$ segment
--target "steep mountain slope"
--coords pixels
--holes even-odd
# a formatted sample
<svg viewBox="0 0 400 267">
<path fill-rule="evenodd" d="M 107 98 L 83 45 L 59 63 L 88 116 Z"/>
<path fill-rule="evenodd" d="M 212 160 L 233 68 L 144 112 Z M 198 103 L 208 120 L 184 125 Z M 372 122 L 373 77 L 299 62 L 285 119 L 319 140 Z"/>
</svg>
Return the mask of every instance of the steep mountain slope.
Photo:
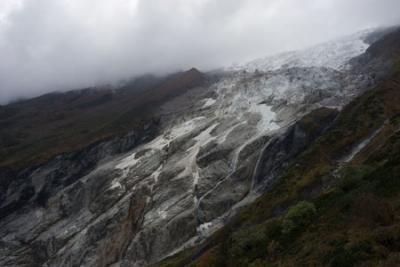
<svg viewBox="0 0 400 267">
<path fill-rule="evenodd" d="M 171 97 L 182 93 L 193 87 L 202 85 L 204 81 L 203 75 L 194 69 L 184 73 L 180 73 L 161 78 L 153 77 L 147 77 L 139 78 L 120 89 L 98 88 L 78 90 L 65 93 L 52 93 L 28 100 L 0 107 L 0 167 L 7 167 L 13 169 L 20 169 L 25 167 L 44 163 L 56 155 L 63 153 L 75 151 L 102 140 L 108 139 L 116 135 L 123 135 L 133 131 L 138 132 L 154 118 L 154 107 L 163 103 Z"/>
<path fill-rule="evenodd" d="M 397 112 L 396 104 L 391 110 L 386 101 L 397 101 L 396 94 L 382 94 L 384 98 L 375 109 L 366 108 L 361 112 L 354 103 L 374 104 L 375 94 L 366 100 L 364 95 L 343 110 L 344 106 L 371 86 L 387 78 L 388 72 L 393 66 L 392 56 L 397 53 L 396 32 L 370 42 L 373 32 L 364 32 L 329 45 L 324 44 L 306 51 L 291 53 L 290 57 L 283 56 L 285 63 L 273 68 L 266 67 L 253 72 L 247 67 L 207 76 L 208 83 L 203 83 L 203 76 L 194 70 L 163 81 L 152 89 L 142 90 L 131 95 L 125 90 L 112 93 L 117 102 L 104 95 L 110 91 L 96 91 L 94 99 L 86 96 L 90 91 L 83 93 L 84 97 L 72 102 L 73 112 L 66 116 L 84 124 L 95 121 L 88 113 L 108 123 L 92 132 L 98 136 L 104 133 L 115 137 L 87 146 L 82 146 L 76 151 L 70 149 L 58 150 L 47 157 L 40 157 L 40 165 L 30 164 L 38 159 L 21 160 L 28 168 L 1 171 L 0 226 L 0 266 L 144 266 L 155 263 L 188 247 L 194 247 L 193 252 L 174 259 L 180 265 L 197 261 L 204 266 L 210 266 L 201 255 L 214 255 L 210 260 L 227 259 L 220 264 L 230 265 L 237 260 L 230 256 L 229 238 L 243 225 L 255 225 L 283 213 L 289 205 L 297 200 L 297 186 L 284 186 L 290 171 L 300 175 L 294 181 L 305 179 L 304 185 L 313 185 L 314 173 L 330 170 L 331 157 L 348 156 L 345 161 L 353 160 L 353 151 L 342 151 L 347 147 L 362 146 L 361 141 L 380 134 L 381 120 L 373 120 L 369 117 L 360 117 L 361 128 L 352 125 L 352 119 L 379 112 L 384 105 L 383 121 Z M 232 223 L 236 231 L 224 230 L 207 239 L 265 191 L 272 192 L 263 197 L 237 222 Z M 144 117 L 146 121 L 134 129 L 134 135 L 115 135 L 122 129 L 131 131 L 133 126 Z M 330 145 L 327 158 L 318 153 L 321 140 Z M 303 158 L 308 163 L 321 161 L 321 165 L 301 167 L 293 163 Z M 342 124 L 350 126 L 355 132 L 334 132 Z M 239 255 L 238 263 L 246 264 L 262 257 L 247 259 Z M 78 104 L 91 110 L 85 113 L 75 111 Z M 60 132 L 52 129 L 44 132 L 59 138 Z M 46 146 L 38 154 L 47 152 L 54 144 L 45 142 Z M 313 64 L 324 54 L 329 55 L 326 60 Z M 150 122 L 155 123 L 157 131 L 151 130 Z M 265 205 L 265 211 L 259 209 L 257 205 Z M 77 134 L 71 133 L 68 137 L 75 139 Z M 92 101 L 101 104 L 90 107 Z M 61 101 L 56 97 L 52 101 Z"/>
<path fill-rule="evenodd" d="M 311 146 L 289 165 L 274 185 L 269 187 L 266 193 L 252 204 L 245 208 L 223 228 L 201 245 L 164 261 L 159 266 L 339 266 L 396 266 L 400 265 L 399 254 L 399 202 L 400 156 L 399 152 L 400 114 L 400 42 L 396 42 L 400 36 L 400 31 L 395 31 L 372 45 L 360 60 L 373 69 L 379 69 L 377 63 L 391 66 L 389 73 L 381 82 L 349 103 Z M 273 143 L 265 149 L 259 168 L 259 179 L 266 180 L 274 173 L 271 164 L 277 155 Z M 314 117 L 321 117 L 326 111 L 315 110 L 297 122 L 311 133 L 322 124 Z"/>
</svg>

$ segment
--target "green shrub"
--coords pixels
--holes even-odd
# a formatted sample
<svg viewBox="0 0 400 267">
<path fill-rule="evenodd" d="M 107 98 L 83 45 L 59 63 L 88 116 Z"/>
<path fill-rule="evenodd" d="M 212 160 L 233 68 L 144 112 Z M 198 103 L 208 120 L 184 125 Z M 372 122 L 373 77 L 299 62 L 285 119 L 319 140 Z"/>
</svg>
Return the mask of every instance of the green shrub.
<svg viewBox="0 0 400 267">
<path fill-rule="evenodd" d="M 342 189 L 343 191 L 348 192 L 355 188 L 359 186 L 362 180 L 362 175 L 354 169 L 349 167 L 342 170 L 341 175 L 339 179 L 337 184 L 338 188 Z"/>
<path fill-rule="evenodd" d="M 351 267 L 356 265 L 357 263 L 368 260 L 374 256 L 375 252 L 373 245 L 367 240 L 363 240 L 351 245 L 352 246 L 346 245 L 338 245 L 334 251 L 329 256 L 330 262 L 329 266 L 334 267 Z"/>
<path fill-rule="evenodd" d="M 353 222 L 357 222 L 357 225 L 362 225 L 366 226 L 373 227 L 377 225 L 389 225 L 394 222 L 395 216 L 393 209 L 390 202 L 386 200 L 369 193 L 363 193 L 354 199 L 350 212 L 353 217 Z"/>
<path fill-rule="evenodd" d="M 268 242 L 265 232 L 264 227 L 261 226 L 257 227 L 258 226 L 250 228 L 241 230 L 235 233 L 233 236 L 230 252 L 231 258 L 237 263 L 244 260 L 251 262 L 253 260 L 261 257 L 265 257 L 267 253 L 267 248 Z M 244 262 L 240 262 L 239 266 L 245 266 Z"/>
<path fill-rule="evenodd" d="M 282 234 L 289 234 L 309 224 L 317 213 L 315 206 L 311 203 L 306 201 L 301 201 L 295 205 L 290 208 L 284 217 L 282 225 Z"/>
</svg>

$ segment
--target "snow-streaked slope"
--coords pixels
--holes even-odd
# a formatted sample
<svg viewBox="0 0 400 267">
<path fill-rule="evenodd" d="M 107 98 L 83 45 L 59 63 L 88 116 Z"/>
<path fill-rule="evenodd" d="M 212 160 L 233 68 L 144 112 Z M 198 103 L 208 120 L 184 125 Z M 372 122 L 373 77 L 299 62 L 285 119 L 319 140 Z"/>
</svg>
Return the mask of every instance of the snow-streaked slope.
<svg viewBox="0 0 400 267">
<path fill-rule="evenodd" d="M 137 148 L 114 163 L 114 171 L 122 171 L 122 175 L 115 178 L 111 184 L 111 188 L 127 188 L 126 184 L 134 183 L 133 192 L 139 188 L 147 188 L 146 211 L 143 217 L 143 224 L 127 248 L 128 259 L 143 264 L 147 261 L 152 262 L 199 242 L 223 225 L 224 218 L 234 208 L 255 199 L 252 177 L 241 174 L 241 170 L 256 162 L 269 136 L 282 133 L 284 129 L 310 110 L 322 106 L 331 106 L 340 108 L 354 96 L 360 79 L 347 71 L 345 67 L 349 59 L 362 53 L 369 46 L 361 40 L 368 33 L 364 32 L 340 40 L 319 45 L 307 50 L 282 54 L 252 62 L 236 70 L 225 73 L 219 76 L 217 81 L 202 89 L 211 92 L 213 97 L 193 94 L 186 96 L 178 97 L 164 107 L 169 118 L 159 136 L 152 141 Z M 176 110 L 189 99 L 194 102 L 181 112 Z M 179 226 L 183 234 L 179 237 L 173 237 L 172 229 Z M 147 247 L 149 255 L 142 255 L 143 246 Z M 170 247 L 172 240 L 176 245 Z"/>
<path fill-rule="evenodd" d="M 253 177 L 254 166 L 258 163 L 264 149 L 272 138 L 283 135 L 288 127 L 309 111 L 322 106 L 340 108 L 358 94 L 368 76 L 354 73 L 347 68 L 348 60 L 362 53 L 368 46 L 363 40 L 369 32 L 363 32 L 302 51 L 290 52 L 254 61 L 230 71 L 219 74 L 206 86 L 192 90 L 172 99 L 160 107 L 161 129 L 154 139 L 137 147 L 125 154 L 103 161 L 92 171 L 55 196 L 51 203 L 67 203 L 59 205 L 53 204 L 53 214 L 40 207 L 26 214 L 30 219 L 30 224 L 23 224 L 27 219 L 12 221 L 2 229 L 16 229 L 13 233 L 0 231 L 1 240 L 12 240 L 14 234 L 23 237 L 32 236 L 44 244 L 63 244 L 51 251 L 52 257 L 45 263 L 49 266 L 69 266 L 73 265 L 98 266 L 99 260 L 115 258 L 116 266 L 145 266 L 202 240 L 224 224 L 225 219 L 233 210 L 254 200 L 257 194 Z M 62 217 L 68 207 L 75 219 Z M 108 247 L 114 247 L 110 257 Z M 125 253 L 119 253 L 122 247 Z"/>
</svg>

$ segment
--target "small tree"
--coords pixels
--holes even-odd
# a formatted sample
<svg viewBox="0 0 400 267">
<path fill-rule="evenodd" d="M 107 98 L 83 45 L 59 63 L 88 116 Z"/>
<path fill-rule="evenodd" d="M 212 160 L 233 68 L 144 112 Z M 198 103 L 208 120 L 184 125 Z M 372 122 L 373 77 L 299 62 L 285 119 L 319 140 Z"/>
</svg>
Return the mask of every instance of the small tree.
<svg viewBox="0 0 400 267">
<path fill-rule="evenodd" d="M 287 234 L 297 230 L 302 227 L 306 226 L 310 223 L 317 212 L 315 206 L 311 203 L 306 201 L 303 201 L 299 202 L 290 208 L 284 217 L 282 227 L 282 233 Z"/>
</svg>

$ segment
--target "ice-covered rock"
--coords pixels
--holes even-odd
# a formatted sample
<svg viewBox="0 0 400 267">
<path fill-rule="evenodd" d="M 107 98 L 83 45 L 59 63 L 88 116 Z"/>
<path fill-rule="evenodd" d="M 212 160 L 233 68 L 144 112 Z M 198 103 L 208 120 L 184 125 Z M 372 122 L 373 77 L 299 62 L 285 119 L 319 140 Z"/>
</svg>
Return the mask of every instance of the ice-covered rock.
<svg viewBox="0 0 400 267">
<path fill-rule="evenodd" d="M 307 48 L 303 50 L 286 52 L 251 61 L 243 66 L 240 65 L 230 68 L 236 70 L 240 70 L 244 69 L 248 71 L 253 71 L 257 70 L 262 71 L 271 71 L 283 68 L 298 67 L 325 67 L 340 70 L 347 68 L 349 60 L 365 52 L 369 45 L 366 38 L 376 30 L 374 29 L 369 29 L 358 33 Z"/>
</svg>

